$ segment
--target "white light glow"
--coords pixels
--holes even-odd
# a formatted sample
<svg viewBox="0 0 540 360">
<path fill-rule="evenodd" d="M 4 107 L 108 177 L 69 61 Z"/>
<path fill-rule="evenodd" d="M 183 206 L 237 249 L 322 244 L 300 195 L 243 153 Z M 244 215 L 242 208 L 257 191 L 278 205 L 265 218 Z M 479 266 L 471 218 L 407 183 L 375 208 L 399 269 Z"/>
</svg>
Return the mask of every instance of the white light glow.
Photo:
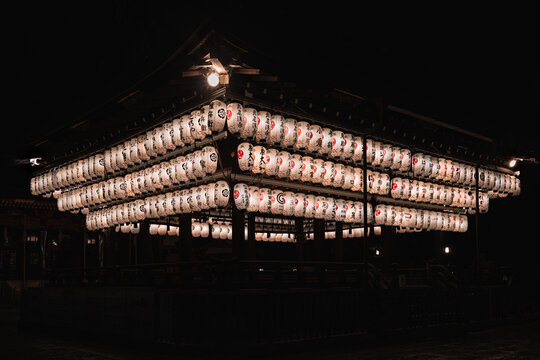
<svg viewBox="0 0 540 360">
<path fill-rule="evenodd" d="M 446 247 L 445 246 L 444 251 L 446 254 L 450 253 L 450 248 L 448 247 Z"/>
<path fill-rule="evenodd" d="M 514 159 L 513 159 L 509 162 L 509 166 L 512 167 L 514 167 L 516 165 L 517 161 Z"/>
<path fill-rule="evenodd" d="M 207 80 L 210 86 L 214 87 L 218 85 L 219 83 L 219 77 L 217 73 L 210 73 L 207 78 Z"/>
</svg>

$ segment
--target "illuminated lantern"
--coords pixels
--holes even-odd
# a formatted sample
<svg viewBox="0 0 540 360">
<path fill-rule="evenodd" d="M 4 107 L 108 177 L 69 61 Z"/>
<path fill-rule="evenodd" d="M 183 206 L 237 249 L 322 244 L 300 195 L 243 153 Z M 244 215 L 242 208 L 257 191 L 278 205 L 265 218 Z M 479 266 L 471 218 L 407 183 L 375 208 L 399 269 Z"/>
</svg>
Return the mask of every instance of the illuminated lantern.
<svg viewBox="0 0 540 360">
<path fill-rule="evenodd" d="M 258 212 L 259 210 L 260 198 L 259 192 L 259 188 L 255 186 L 249 186 L 248 189 L 248 199 L 249 197 L 248 205 L 246 210 L 249 212 Z"/>
<path fill-rule="evenodd" d="M 177 147 L 176 146 L 173 141 L 173 127 L 172 122 L 167 122 L 162 125 L 162 137 L 165 148 L 169 150 L 173 150 Z M 131 153 L 131 146 L 130 148 L 130 155 Z"/>
<path fill-rule="evenodd" d="M 336 130 L 332 132 L 332 148 L 330 154 L 332 157 L 337 158 L 341 158 L 341 155 L 343 151 L 345 142 L 344 134 L 342 131 Z"/>
<path fill-rule="evenodd" d="M 328 128 L 322 128 L 321 133 L 321 144 L 319 152 L 322 154 L 329 154 L 331 153 L 332 145 L 332 130 Z"/>
<path fill-rule="evenodd" d="M 345 166 L 345 172 L 344 179 L 342 187 L 343 189 L 348 190 L 352 188 L 354 184 L 355 176 L 354 168 L 351 166 Z"/>
<path fill-rule="evenodd" d="M 283 196 L 284 200 L 283 209 L 283 215 L 286 216 L 293 216 L 295 208 L 295 195 L 293 192 L 289 191 L 285 191 Z"/>
<path fill-rule="evenodd" d="M 265 173 L 269 176 L 273 176 L 277 175 L 279 168 L 278 157 L 279 151 L 276 149 L 267 149 L 266 151 L 264 168 L 265 166 Z"/>
<path fill-rule="evenodd" d="M 191 128 L 191 119 L 190 115 L 185 114 L 180 117 L 180 137 L 182 142 L 186 145 L 192 144 L 196 141 L 192 133 Z"/>
<path fill-rule="evenodd" d="M 105 171 L 108 173 L 112 173 L 115 171 L 112 167 L 111 160 L 111 149 L 106 149 L 104 152 L 104 163 Z M 82 173 L 82 168 L 81 171 Z"/>
<path fill-rule="evenodd" d="M 271 116 L 270 123 L 270 131 L 268 139 L 268 144 L 281 144 L 284 136 L 284 122 L 285 120 L 283 116 L 275 114 Z"/>
<path fill-rule="evenodd" d="M 146 141 L 146 135 L 142 134 L 144 135 L 140 135 L 136 138 L 137 142 L 137 152 L 138 156 L 141 161 L 146 161 L 150 159 L 150 157 L 147 152 L 145 145 Z M 116 164 L 113 165 L 112 148 L 111 151 L 111 167 L 114 171 L 115 170 Z M 115 163 L 115 158 L 114 161 Z"/>
<path fill-rule="evenodd" d="M 403 183 L 403 179 L 399 178 L 394 178 L 391 183 L 391 187 L 390 194 L 392 198 L 398 199 L 402 199 L 403 197 L 403 187 L 404 189 Z"/>
<path fill-rule="evenodd" d="M 324 218 L 325 220 L 329 220 L 331 221 L 335 219 L 336 215 L 336 199 L 331 197 L 326 197 L 326 201 L 322 203 L 324 204 L 322 205 L 326 204 L 326 208 L 324 211 Z"/>
<path fill-rule="evenodd" d="M 266 156 L 266 150 L 267 149 L 262 146 L 254 146 L 252 151 L 253 157 L 253 163 L 252 172 L 256 174 L 260 174 L 265 172 Z"/>
<path fill-rule="evenodd" d="M 249 188 L 247 184 L 242 183 L 238 183 L 234 185 L 234 190 L 233 194 L 236 207 L 241 210 L 247 209 L 247 208 L 249 204 Z"/>
<path fill-rule="evenodd" d="M 314 159 L 312 163 L 313 165 L 313 173 L 312 182 L 315 183 L 321 183 L 323 179 L 324 175 L 324 160 L 320 159 Z"/>
<path fill-rule="evenodd" d="M 218 163 L 218 154 L 216 148 L 212 146 L 207 146 L 202 149 L 203 161 L 202 159 L 201 163 L 205 162 L 204 163 L 203 169 L 206 175 L 210 175 L 215 173 L 217 169 Z"/>
<path fill-rule="evenodd" d="M 267 111 L 258 111 L 257 116 L 257 124 L 255 138 L 257 142 L 263 141 L 267 142 L 270 132 L 270 124 L 271 114 Z"/>
<path fill-rule="evenodd" d="M 315 196 L 311 194 L 309 194 L 305 196 L 305 209 L 304 216 L 307 218 L 314 218 L 315 216 Z"/>
<path fill-rule="evenodd" d="M 272 199 L 271 190 L 267 188 L 260 188 L 259 191 L 259 212 L 264 213 L 270 213 L 272 204 Z"/>
<path fill-rule="evenodd" d="M 348 223 L 353 223 L 356 215 L 356 211 L 357 211 L 356 205 L 353 201 L 347 200 L 346 203 L 346 211 L 344 221 Z"/>
<path fill-rule="evenodd" d="M 184 183 L 188 181 L 188 177 L 187 176 L 186 171 L 183 165 L 185 161 L 185 157 L 184 156 L 180 156 L 176 158 L 175 158 L 173 164 L 174 162 L 175 169 L 174 173 L 175 177 L 175 182 L 178 183 Z"/>
<path fill-rule="evenodd" d="M 133 164 L 140 164 L 142 161 L 141 157 L 139 156 L 139 152 L 138 147 L 137 138 L 133 138 L 129 140 L 128 144 L 129 152 L 129 156 Z"/>
<path fill-rule="evenodd" d="M 304 149 L 308 146 L 310 139 L 310 125 L 308 122 L 304 121 L 298 121 L 297 124 L 297 130 L 296 143 L 294 144 L 294 148 L 297 149 Z"/>
<path fill-rule="evenodd" d="M 412 161 L 411 156 L 411 151 L 408 149 L 401 149 L 401 164 L 399 170 L 399 171 L 404 172 L 409 172 L 411 169 L 411 165 Z"/>
<path fill-rule="evenodd" d="M 304 182 L 311 182 L 313 177 L 313 158 L 308 156 L 303 156 L 302 159 L 302 173 L 301 180 Z"/>
<path fill-rule="evenodd" d="M 208 110 L 208 126 L 212 131 L 217 132 L 223 131 L 226 123 L 227 111 L 227 105 L 223 102 L 219 100 L 214 100 L 210 102 Z"/>
<path fill-rule="evenodd" d="M 297 217 L 303 217 L 305 216 L 306 202 L 305 194 L 301 193 L 295 193 L 294 196 L 294 202 L 295 202 L 293 215 Z"/>
<path fill-rule="evenodd" d="M 198 179 L 202 178 L 206 175 L 204 154 L 203 154 L 202 150 L 198 150 L 192 153 L 193 157 L 192 156 L 193 162 L 193 172 L 194 176 Z"/>
<path fill-rule="evenodd" d="M 439 158 L 435 156 L 434 155 L 431 159 L 431 171 L 429 177 L 433 179 L 436 179 L 438 176 L 440 167 L 439 162 Z"/>
<path fill-rule="evenodd" d="M 167 225 L 161 224 L 159 224 L 158 227 L 157 231 L 158 235 L 163 236 L 165 236 L 167 233 Z"/>
<path fill-rule="evenodd" d="M 353 181 L 353 185 L 351 189 L 353 191 L 362 191 L 363 193 L 363 171 L 361 168 L 357 167 L 353 169 L 353 174 L 354 178 Z"/>
<path fill-rule="evenodd" d="M 146 217 L 146 208 L 144 200 L 140 200 L 140 199 L 135 201 L 135 218 L 140 221 L 144 220 Z"/>
<path fill-rule="evenodd" d="M 393 165 L 394 157 L 394 150 L 392 149 L 396 148 L 389 144 L 382 144 L 383 154 L 381 162 L 381 166 L 384 168 L 389 168 Z"/>
<path fill-rule="evenodd" d="M 201 235 L 201 226 L 200 222 L 194 221 L 193 221 L 191 225 L 192 236 L 195 237 L 200 237 Z"/>
<path fill-rule="evenodd" d="M 289 179 L 292 180 L 298 180 L 301 178 L 302 174 L 302 156 L 298 154 L 292 154 L 290 157 L 290 168 Z"/>
<path fill-rule="evenodd" d="M 372 163 L 372 165 L 377 166 L 381 166 L 384 156 L 384 145 L 382 142 L 378 141 L 374 141 L 373 143 L 374 151 L 374 155 Z"/>
<path fill-rule="evenodd" d="M 156 153 L 161 155 L 165 154 L 167 150 L 163 141 L 163 137 L 162 135 L 163 131 L 162 127 L 154 128 L 151 132 L 153 141 L 154 149 Z M 125 158 L 125 151 L 124 153 L 124 160 Z"/>
<path fill-rule="evenodd" d="M 322 196 L 316 196 L 315 199 L 315 213 L 314 217 L 318 219 L 324 219 L 326 214 L 326 210 L 328 205 L 327 202 L 326 197 Z"/>
<path fill-rule="evenodd" d="M 104 162 L 104 158 L 103 154 L 96 154 L 94 158 L 95 163 L 94 164 L 94 170 L 97 177 L 103 177 L 105 174 Z"/>
<path fill-rule="evenodd" d="M 321 148 L 322 144 L 322 135 L 323 135 L 321 126 L 315 124 L 311 124 L 309 127 L 309 138 L 307 146 L 307 150 L 311 152 L 315 152 L 319 150 Z"/>
<path fill-rule="evenodd" d="M 379 180 L 380 182 L 380 188 L 377 194 L 386 195 L 389 193 L 390 189 L 390 175 L 389 175 L 385 173 L 381 173 L 380 176 Z"/>
<path fill-rule="evenodd" d="M 213 225 L 212 223 L 211 234 L 212 238 L 215 239 L 219 239 L 220 237 L 221 229 L 221 225 L 214 223 Z"/>
<path fill-rule="evenodd" d="M 431 176 L 431 174 L 433 166 L 433 158 L 431 155 L 427 154 L 425 154 L 424 157 L 425 161 L 424 168 L 423 172 L 421 176 L 425 177 L 427 178 Z"/>
<path fill-rule="evenodd" d="M 465 215 L 460 215 L 459 218 L 459 225 L 460 223 L 459 230 L 457 231 L 462 232 L 466 232 L 468 229 L 468 217 Z"/>
<path fill-rule="evenodd" d="M 181 117 L 177 117 L 172 120 L 171 125 L 170 131 L 169 133 L 173 144 L 177 147 L 182 147 L 185 145 L 182 140 Z"/>
<path fill-rule="evenodd" d="M 419 201 L 419 183 L 417 180 L 414 180 L 410 181 L 410 191 L 409 200 L 412 201 Z"/>
<path fill-rule="evenodd" d="M 335 175 L 335 165 L 333 162 L 329 161 L 325 161 L 323 164 L 323 169 L 324 167 L 323 173 L 322 184 L 325 186 L 332 186 L 334 181 Z"/>
<path fill-rule="evenodd" d="M 296 142 L 297 138 L 297 123 L 295 119 L 291 118 L 286 118 L 283 122 L 283 137 L 281 142 L 281 146 L 286 147 L 293 147 Z"/>
<path fill-rule="evenodd" d="M 333 181 L 331 185 L 334 187 L 338 188 L 343 186 L 345 181 L 346 168 L 344 164 L 336 163 L 338 164 L 334 164 L 334 174 Z"/>
<path fill-rule="evenodd" d="M 382 204 L 377 204 L 379 205 L 376 205 L 374 214 L 375 218 L 375 224 L 380 225 L 384 225 L 387 221 L 387 212 L 388 210 L 386 205 Z"/>
<path fill-rule="evenodd" d="M 284 197 L 284 193 L 283 191 L 278 189 L 275 189 L 271 191 L 271 207 L 270 212 L 273 214 L 282 214 L 283 212 L 284 205 L 285 201 Z"/>
<path fill-rule="evenodd" d="M 230 195 L 229 184 L 225 181 L 221 180 L 216 182 L 215 198 L 215 202 L 218 207 L 224 207 L 228 204 Z"/>
<path fill-rule="evenodd" d="M 240 133 L 242 129 L 243 125 L 243 106 L 239 103 L 228 103 L 227 106 L 227 127 L 231 133 Z"/>
<path fill-rule="evenodd" d="M 201 222 L 201 227 L 200 236 L 204 238 L 207 238 L 210 234 L 210 226 L 207 222 L 203 222 L 202 224 Z"/>
<path fill-rule="evenodd" d="M 415 177 L 419 177 L 423 176 L 425 165 L 425 159 L 424 154 L 420 153 L 415 153 L 412 157 L 412 170 L 413 174 Z"/>
<path fill-rule="evenodd" d="M 358 136 L 354 136 L 352 141 L 353 143 L 353 150 L 351 158 L 354 162 L 362 162 L 363 160 L 363 141 L 362 137 Z"/>
<path fill-rule="evenodd" d="M 342 199 L 336 199 L 335 202 L 335 207 L 336 211 L 334 216 L 334 220 L 337 221 L 341 222 L 345 221 L 347 209 L 347 204 L 346 200 Z"/>
<path fill-rule="evenodd" d="M 190 118 L 189 123 L 191 135 L 195 140 L 199 140 L 203 139 L 206 135 L 206 130 L 202 128 L 201 121 L 201 111 L 199 110 L 192 110 L 189 116 Z M 239 120 L 242 121 L 242 119 Z"/>
<path fill-rule="evenodd" d="M 255 136 L 257 128 L 257 119 L 258 117 L 257 110 L 253 108 L 245 108 L 243 112 L 243 124 L 242 129 L 240 133 L 240 137 L 244 139 L 256 137 Z"/>
<path fill-rule="evenodd" d="M 281 178 L 285 178 L 289 177 L 291 170 L 291 154 L 285 151 L 280 151 L 278 154 L 278 167 L 277 176 Z"/>
<path fill-rule="evenodd" d="M 194 180 L 197 178 L 194 174 L 195 161 L 194 157 L 194 153 L 190 153 L 185 156 L 184 164 L 183 162 L 183 167 L 187 176 L 189 180 Z"/>
<path fill-rule="evenodd" d="M 513 187 L 511 190 L 511 195 L 514 196 L 519 196 L 521 192 L 521 183 L 520 179 L 515 176 L 513 176 Z"/>
<path fill-rule="evenodd" d="M 203 138 L 207 136 L 207 135 L 211 135 L 212 131 L 210 127 L 209 126 L 208 115 L 209 117 L 209 110 L 210 106 L 208 105 L 203 105 L 200 110 L 200 128 L 204 135 Z"/>
<path fill-rule="evenodd" d="M 343 137 L 344 141 L 343 150 L 340 156 L 341 160 L 352 160 L 352 159 L 354 152 L 354 146 L 353 135 L 349 133 L 344 133 Z"/>
</svg>

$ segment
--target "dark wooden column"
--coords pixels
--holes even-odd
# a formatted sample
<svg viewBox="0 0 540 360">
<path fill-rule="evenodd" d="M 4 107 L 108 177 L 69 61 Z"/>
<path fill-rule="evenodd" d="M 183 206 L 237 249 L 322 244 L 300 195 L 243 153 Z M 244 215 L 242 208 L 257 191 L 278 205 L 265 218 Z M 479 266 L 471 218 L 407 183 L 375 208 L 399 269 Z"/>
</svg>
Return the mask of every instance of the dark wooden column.
<svg viewBox="0 0 540 360">
<path fill-rule="evenodd" d="M 182 261 L 192 261 L 192 217 L 190 213 L 179 215 L 179 237 L 180 259 Z"/>
<path fill-rule="evenodd" d="M 319 261 L 322 259 L 321 252 L 324 239 L 325 231 L 325 223 L 324 219 L 315 219 L 314 222 L 314 259 L 312 260 Z"/>
<path fill-rule="evenodd" d="M 303 225 L 303 219 L 301 218 L 296 218 L 295 221 L 295 236 L 297 248 L 297 260 L 299 261 L 303 261 L 304 259 L 304 249 L 305 235 Z"/>
<path fill-rule="evenodd" d="M 245 240 L 245 222 L 244 224 L 245 216 L 245 210 L 239 210 L 233 204 L 232 209 L 232 250 L 234 258 L 243 259 L 243 251 Z"/>
<path fill-rule="evenodd" d="M 343 260 L 343 223 L 341 222 L 336 222 L 335 230 L 336 234 L 335 241 L 335 261 L 338 262 L 342 262 Z"/>
<path fill-rule="evenodd" d="M 255 214 L 253 213 L 248 213 L 248 238 L 247 240 L 248 254 L 247 256 L 249 260 L 255 260 L 256 258 L 256 251 L 255 230 Z"/>
</svg>

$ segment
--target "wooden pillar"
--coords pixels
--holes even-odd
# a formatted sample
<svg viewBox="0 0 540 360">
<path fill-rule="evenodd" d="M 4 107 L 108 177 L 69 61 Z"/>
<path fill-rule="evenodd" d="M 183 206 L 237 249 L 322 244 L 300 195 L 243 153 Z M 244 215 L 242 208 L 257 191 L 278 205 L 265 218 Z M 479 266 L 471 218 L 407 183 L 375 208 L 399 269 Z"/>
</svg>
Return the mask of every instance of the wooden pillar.
<svg viewBox="0 0 540 360">
<path fill-rule="evenodd" d="M 304 259 L 304 246 L 305 238 L 304 227 L 304 223 L 302 218 L 296 218 L 295 221 L 295 236 L 297 248 L 297 260 L 299 261 L 303 261 Z"/>
<path fill-rule="evenodd" d="M 314 219 L 314 260 L 319 262 L 322 258 L 321 253 L 322 248 L 322 244 L 324 240 L 325 230 L 325 221 L 322 219 Z"/>
<path fill-rule="evenodd" d="M 245 210 L 239 210 L 233 204 L 232 209 L 232 248 L 233 256 L 238 259 L 243 259 L 243 250 L 245 239 L 245 222 L 244 224 L 245 216 Z"/>
<path fill-rule="evenodd" d="M 253 213 L 248 213 L 248 237 L 247 241 L 248 249 L 248 259 L 251 260 L 255 260 L 256 258 L 256 251 L 255 230 L 255 214 Z"/>
<path fill-rule="evenodd" d="M 336 234 L 335 241 L 335 261 L 338 262 L 342 262 L 343 260 L 343 223 L 338 221 L 336 223 L 335 230 Z"/>
<path fill-rule="evenodd" d="M 191 214 L 187 213 L 179 215 L 179 233 L 180 259 L 183 261 L 192 261 L 192 218 Z"/>
<path fill-rule="evenodd" d="M 151 246 L 150 242 L 151 240 L 149 232 L 150 220 L 145 218 L 140 224 L 140 230 L 137 239 L 137 264 L 145 264 L 151 262 Z"/>
</svg>

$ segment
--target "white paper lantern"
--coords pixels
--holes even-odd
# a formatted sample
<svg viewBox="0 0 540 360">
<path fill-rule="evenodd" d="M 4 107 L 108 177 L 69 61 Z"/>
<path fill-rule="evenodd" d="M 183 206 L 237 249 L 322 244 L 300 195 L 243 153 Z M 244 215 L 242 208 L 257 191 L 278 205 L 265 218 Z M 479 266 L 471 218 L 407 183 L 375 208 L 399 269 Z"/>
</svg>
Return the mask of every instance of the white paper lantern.
<svg viewBox="0 0 540 360">
<path fill-rule="evenodd" d="M 296 142 L 294 146 L 295 149 L 304 149 L 308 146 L 310 138 L 310 125 L 308 122 L 304 121 L 298 121 L 297 124 L 297 135 Z"/>
<path fill-rule="evenodd" d="M 412 157 L 412 170 L 413 174 L 415 177 L 419 177 L 423 176 L 425 164 L 425 161 L 424 154 L 420 153 L 415 153 Z"/>
<path fill-rule="evenodd" d="M 241 210 L 247 209 L 247 208 L 249 204 L 249 188 L 247 184 L 243 183 L 238 183 L 234 185 L 234 199 L 236 207 Z"/>
<path fill-rule="evenodd" d="M 337 158 L 341 158 L 341 155 L 343 151 L 345 143 L 344 133 L 340 130 L 336 130 L 332 132 L 332 148 L 330 154 L 332 157 Z"/>
<path fill-rule="evenodd" d="M 284 124 L 285 118 L 281 115 L 275 114 L 271 116 L 270 123 L 270 131 L 268 139 L 268 144 L 281 144 L 283 140 L 284 134 Z"/>
<path fill-rule="evenodd" d="M 177 147 L 184 147 L 185 145 L 182 139 L 181 117 L 175 117 L 177 118 L 173 119 L 171 123 L 172 125 L 170 132 L 171 139 L 173 144 Z"/>
<path fill-rule="evenodd" d="M 345 179 L 346 168 L 344 164 L 336 163 L 334 167 L 334 180 L 332 184 L 333 187 L 340 188 L 343 186 Z"/>
<path fill-rule="evenodd" d="M 322 128 L 321 133 L 321 144 L 319 152 L 322 154 L 330 154 L 331 152 L 333 139 L 332 138 L 332 130 L 328 128 Z"/>
<path fill-rule="evenodd" d="M 399 171 L 403 172 L 407 172 L 410 171 L 411 167 L 411 151 L 408 149 L 401 149 L 400 154 L 401 152 L 401 164 L 399 170 Z"/>
<path fill-rule="evenodd" d="M 295 203 L 293 215 L 297 217 L 303 217 L 305 216 L 306 204 L 305 202 L 306 198 L 304 193 L 295 193 L 294 195 L 295 199 Z"/>
<path fill-rule="evenodd" d="M 227 127 L 231 133 L 240 133 L 242 129 L 243 125 L 243 106 L 239 103 L 228 103 L 227 106 Z"/>
<path fill-rule="evenodd" d="M 355 167 L 357 168 L 354 168 L 354 176 L 353 185 L 351 189 L 353 191 L 362 191 L 363 193 L 363 169 L 359 167 Z"/>
<path fill-rule="evenodd" d="M 248 189 L 248 205 L 246 209 L 249 212 L 258 212 L 259 210 L 260 198 L 259 192 L 259 188 L 255 186 L 249 186 Z"/>
<path fill-rule="evenodd" d="M 265 172 L 266 156 L 266 148 L 262 146 L 254 146 L 252 151 L 253 157 L 253 163 L 252 172 L 256 174 L 260 174 Z"/>
<path fill-rule="evenodd" d="M 349 133 L 344 133 L 343 138 L 344 140 L 342 153 L 340 154 L 340 158 L 343 160 L 352 160 L 352 159 L 354 152 L 354 146 L 353 135 Z"/>
<path fill-rule="evenodd" d="M 291 118 L 285 118 L 283 124 L 283 137 L 281 142 L 281 146 L 284 147 L 293 147 L 296 142 L 297 138 L 297 123 L 295 119 Z"/>
<path fill-rule="evenodd" d="M 309 156 L 303 156 L 302 159 L 302 173 L 301 180 L 304 182 L 311 182 L 313 178 L 313 158 Z"/>
<path fill-rule="evenodd" d="M 243 115 L 243 119 L 244 123 L 240 135 L 241 138 L 245 139 L 250 138 L 254 138 L 257 130 L 257 125 L 258 117 L 257 110 L 253 108 L 247 107 L 249 108 L 244 108 Z"/>
<path fill-rule="evenodd" d="M 209 117 L 209 110 L 210 106 L 208 105 L 203 105 L 200 110 L 200 122 L 199 122 L 201 129 L 204 134 L 203 138 L 207 136 L 207 135 L 211 135 L 212 131 L 210 127 L 209 126 L 208 115 Z"/>
<path fill-rule="evenodd" d="M 282 214 L 285 201 L 284 196 L 284 192 L 281 190 L 277 189 L 273 189 L 271 192 L 271 207 L 270 212 L 273 214 Z"/>
<path fill-rule="evenodd" d="M 185 114 L 180 117 L 180 137 L 182 142 L 186 145 L 192 144 L 196 141 L 192 133 L 191 128 L 191 119 L 190 115 Z"/>
<path fill-rule="evenodd" d="M 305 207 L 304 216 L 307 218 L 314 218 L 315 216 L 315 195 L 309 194 L 308 193 L 305 197 Z"/>
<path fill-rule="evenodd" d="M 426 178 L 429 178 L 431 175 L 433 168 L 433 156 L 429 155 L 430 154 L 425 154 L 424 157 L 425 161 L 424 170 L 422 176 Z"/>
<path fill-rule="evenodd" d="M 210 226 L 208 223 L 204 222 L 199 224 L 201 228 L 200 231 L 200 237 L 207 238 L 210 234 Z"/>
<path fill-rule="evenodd" d="M 326 212 L 328 205 L 326 198 L 327 197 L 321 196 L 316 196 L 315 199 L 315 213 L 314 217 L 318 219 L 324 219 L 326 214 Z"/>
<path fill-rule="evenodd" d="M 354 168 L 351 166 L 345 166 L 345 172 L 344 179 L 342 187 L 345 190 L 353 189 L 352 188 L 354 184 L 355 176 Z"/>
<path fill-rule="evenodd" d="M 162 130 L 161 134 L 165 148 L 168 150 L 173 150 L 177 147 L 176 146 L 173 141 L 173 127 L 172 122 L 168 122 L 163 124 L 161 128 Z M 130 155 L 131 153 L 131 146 L 130 148 Z"/>
<path fill-rule="evenodd" d="M 277 149 L 266 149 L 265 162 L 264 166 L 265 170 L 265 173 L 269 176 L 276 176 L 278 172 L 279 168 L 279 160 L 278 156 L 279 152 Z"/>
<path fill-rule="evenodd" d="M 220 237 L 221 229 L 221 225 L 216 223 L 214 224 L 212 224 L 211 231 L 211 235 L 213 239 L 219 239 Z"/>
<path fill-rule="evenodd" d="M 276 175 L 281 178 L 285 178 L 289 177 L 291 169 L 291 154 L 285 151 L 279 151 L 277 157 L 277 171 Z"/>
<path fill-rule="evenodd" d="M 340 222 L 341 222 L 345 221 L 347 209 L 347 204 L 346 200 L 342 199 L 336 199 L 335 202 L 335 207 L 336 211 L 334 216 L 334 220 Z"/>
<path fill-rule="evenodd" d="M 321 126 L 315 124 L 311 124 L 309 127 L 309 138 L 307 146 L 307 150 L 311 152 L 317 152 L 321 149 L 322 143 L 322 138 L 323 134 Z"/>
<path fill-rule="evenodd" d="M 402 199 L 403 197 L 403 187 L 404 189 L 403 183 L 403 179 L 401 178 L 393 178 L 391 184 L 391 189 L 390 194 L 392 198 L 398 199 Z"/>
<path fill-rule="evenodd" d="M 314 183 L 322 183 L 322 182 L 324 175 L 324 160 L 320 159 L 314 159 L 312 163 L 313 168 L 313 172 L 312 181 Z"/>
<path fill-rule="evenodd" d="M 264 213 L 270 213 L 271 210 L 272 200 L 271 190 L 267 188 L 260 188 L 259 191 L 259 212 Z"/>
<path fill-rule="evenodd" d="M 270 124 L 271 114 L 267 111 L 258 111 L 257 116 L 257 124 L 255 138 L 257 142 L 261 142 L 262 141 L 266 142 L 269 136 L 270 132 Z"/>
<path fill-rule="evenodd" d="M 384 225 L 387 221 L 387 206 L 383 204 L 378 204 L 375 208 L 375 214 L 374 212 L 375 218 L 375 224 L 380 225 Z"/>
<path fill-rule="evenodd" d="M 224 207 L 228 204 L 230 195 L 230 191 L 228 183 L 225 181 L 221 180 L 216 182 L 215 201 L 216 205 L 219 207 Z"/>
<path fill-rule="evenodd" d="M 334 179 L 336 171 L 335 167 L 335 163 L 330 161 L 325 161 L 323 164 L 324 171 L 323 172 L 322 184 L 325 186 L 330 186 L 334 183 Z"/>
<path fill-rule="evenodd" d="M 384 158 L 385 152 L 384 144 L 380 141 L 376 141 L 375 140 L 374 145 L 375 152 L 373 160 L 372 165 L 377 166 L 381 166 Z"/>
<path fill-rule="evenodd" d="M 293 192 L 289 191 L 285 191 L 283 194 L 284 203 L 283 206 L 283 215 L 286 216 L 293 216 L 295 207 L 295 195 Z"/>
<path fill-rule="evenodd" d="M 227 105 L 223 102 L 219 100 L 214 100 L 210 102 L 208 112 L 208 125 L 211 130 L 217 132 L 223 131 L 226 123 L 227 111 Z"/>
<path fill-rule="evenodd" d="M 290 168 L 289 179 L 295 181 L 293 180 L 298 180 L 301 178 L 302 174 L 302 156 L 298 154 L 291 154 L 290 159 Z"/>
</svg>

